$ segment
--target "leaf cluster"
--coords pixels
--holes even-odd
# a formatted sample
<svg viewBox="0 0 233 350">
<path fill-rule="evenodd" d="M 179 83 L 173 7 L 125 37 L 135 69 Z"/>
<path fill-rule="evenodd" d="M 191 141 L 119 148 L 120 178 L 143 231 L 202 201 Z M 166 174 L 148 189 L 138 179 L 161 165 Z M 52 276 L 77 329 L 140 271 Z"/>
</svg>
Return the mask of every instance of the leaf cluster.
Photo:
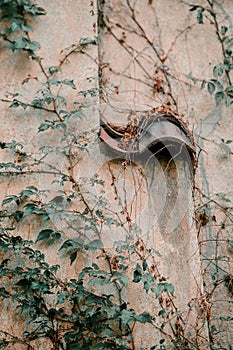
<svg viewBox="0 0 233 350">
<path fill-rule="evenodd" d="M 217 64 L 213 68 L 213 78 L 208 81 L 202 79 L 201 89 L 207 87 L 209 94 L 214 95 L 215 101 L 217 107 L 223 100 L 228 108 L 233 102 L 233 86 L 231 77 L 233 69 L 233 54 L 232 50 L 233 44 L 233 36 L 230 29 L 228 25 L 219 25 L 218 16 L 218 12 L 214 5 L 216 4 L 214 2 L 206 1 L 210 5 L 205 7 L 200 5 L 193 5 L 189 8 L 191 12 L 197 12 L 197 22 L 200 24 L 204 24 L 204 16 L 210 24 L 214 26 L 216 32 L 217 38 L 220 44 L 220 48 L 222 52 L 223 61 Z M 195 83 L 197 81 L 195 78 Z"/>
<path fill-rule="evenodd" d="M 41 7 L 35 4 L 30 0 L 0 0 L 0 19 L 1 27 L 0 38 L 10 43 L 10 47 L 12 51 L 20 49 L 26 51 L 33 57 L 35 56 L 35 51 L 40 48 L 40 44 L 36 41 L 32 41 L 29 36 L 29 32 L 33 31 L 32 26 L 28 24 L 30 18 L 46 14 L 46 11 Z"/>
</svg>

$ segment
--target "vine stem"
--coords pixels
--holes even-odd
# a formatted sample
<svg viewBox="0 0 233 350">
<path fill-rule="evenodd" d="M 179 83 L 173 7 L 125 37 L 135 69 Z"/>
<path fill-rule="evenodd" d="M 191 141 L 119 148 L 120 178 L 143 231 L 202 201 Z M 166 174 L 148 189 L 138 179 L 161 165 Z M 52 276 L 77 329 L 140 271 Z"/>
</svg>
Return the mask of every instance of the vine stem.
<svg viewBox="0 0 233 350">
<path fill-rule="evenodd" d="M 1 102 L 10 103 L 18 102 L 20 104 L 28 106 L 26 107 L 30 107 L 32 108 L 41 110 L 51 113 L 55 114 L 54 113 L 56 112 L 52 109 L 50 109 L 45 107 L 34 105 L 29 103 L 25 103 L 19 100 L 15 99 L 14 100 L 4 99 L 1 98 L 0 100 Z M 60 117 L 59 120 L 60 121 L 62 121 Z"/>
<path fill-rule="evenodd" d="M 130 3 L 130 1 L 128 0 L 126 0 L 128 6 L 130 10 L 132 15 L 131 17 L 134 22 L 137 26 L 142 34 L 142 36 L 150 46 L 153 50 L 160 63 L 164 64 L 167 58 L 167 54 L 165 57 L 161 57 L 158 51 L 153 43 L 148 37 L 144 29 L 138 21 L 135 15 L 135 10 Z M 172 94 L 172 91 L 171 84 L 167 75 L 166 72 L 163 71 L 165 79 L 166 80 L 169 91 L 169 95 L 171 98 L 174 105 L 175 106 L 177 106 L 177 103 L 175 99 Z"/>
<path fill-rule="evenodd" d="M 214 2 L 210 0 L 207 0 L 208 3 L 211 8 L 211 12 L 213 15 L 213 20 L 216 31 L 216 34 L 221 46 L 222 56 L 223 54 L 224 59 L 227 59 L 226 53 L 226 49 L 224 44 L 224 40 L 221 35 L 220 33 L 221 33 L 219 26 L 219 24 L 217 20 L 216 15 L 214 11 Z M 231 78 L 228 70 L 225 69 L 225 74 L 228 81 L 229 85 L 232 85 Z"/>
</svg>

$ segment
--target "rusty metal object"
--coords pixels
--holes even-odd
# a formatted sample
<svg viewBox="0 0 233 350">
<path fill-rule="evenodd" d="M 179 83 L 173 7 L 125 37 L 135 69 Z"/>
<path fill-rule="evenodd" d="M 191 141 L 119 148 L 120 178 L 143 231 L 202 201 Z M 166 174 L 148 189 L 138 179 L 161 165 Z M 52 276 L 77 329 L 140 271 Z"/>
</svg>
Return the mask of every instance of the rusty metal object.
<svg viewBox="0 0 233 350">
<path fill-rule="evenodd" d="M 172 157 L 175 152 L 171 152 L 171 149 L 174 148 L 179 150 L 186 149 L 193 160 L 195 156 L 195 146 L 191 135 L 183 123 L 173 115 L 169 114 L 153 114 L 149 116 L 147 114 L 130 122 L 125 126 L 117 126 L 110 124 L 102 117 L 101 120 L 100 139 L 113 150 L 120 154 L 143 154 L 147 149 L 154 153 L 154 150 L 157 149 L 156 153 L 158 153 L 158 148 L 161 148 L 161 154 L 163 150 L 169 150 Z"/>
</svg>

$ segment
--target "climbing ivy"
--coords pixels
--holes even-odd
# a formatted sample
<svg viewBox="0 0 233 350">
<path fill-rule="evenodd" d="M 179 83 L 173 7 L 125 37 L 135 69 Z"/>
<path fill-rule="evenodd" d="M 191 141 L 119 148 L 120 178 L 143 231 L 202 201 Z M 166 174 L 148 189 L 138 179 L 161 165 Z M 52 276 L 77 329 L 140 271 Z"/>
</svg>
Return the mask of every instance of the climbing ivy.
<svg viewBox="0 0 233 350">
<path fill-rule="evenodd" d="M 16 50 L 22 50 L 26 51 L 33 57 L 35 57 L 35 51 L 40 48 L 40 44 L 36 41 L 32 41 L 29 34 L 33 31 L 33 27 L 29 24 L 33 17 L 46 14 L 46 11 L 41 7 L 35 4 L 29 0 L 0 0 L 0 17 L 1 29 L 0 38 L 10 44 L 10 47 L 13 52 Z"/>
<path fill-rule="evenodd" d="M 81 98 L 105 96 L 104 86 L 79 91 L 74 79 L 62 78 L 59 74 L 72 55 L 84 55 L 89 48 L 98 45 L 97 37 L 85 38 L 63 50 L 63 57 L 56 66 L 44 67 L 42 58 L 38 54 L 40 43 L 30 40 L 30 34 L 33 30 L 32 23 L 35 17 L 46 14 L 45 10 L 31 1 L 5 0 L 0 2 L 1 39 L 16 55 L 26 51 L 37 64 L 43 77 L 40 88 L 30 102 L 25 100 L 17 93 L 8 93 L 1 101 L 8 104 L 11 111 L 16 110 L 23 117 L 27 111 L 45 111 L 37 131 L 46 140 L 49 132 L 56 136 L 57 145 L 44 144 L 37 155 L 27 151 L 22 143 L 15 140 L 0 141 L 0 148 L 9 160 L 0 162 L 0 176 L 18 179 L 27 176 L 52 176 L 51 184 L 42 188 L 34 184 L 6 196 L 2 202 L 0 237 L 0 296 L 4 305 L 11 305 L 13 317 L 22 327 L 19 332 L 11 332 L 5 323 L 0 325 L 0 349 L 22 348 L 33 350 L 50 347 L 55 350 L 94 349 L 115 349 L 124 350 L 137 348 L 135 336 L 138 327 L 145 324 L 161 338 L 149 349 L 201 349 L 199 341 L 207 321 L 209 338 L 201 341 L 215 350 L 215 336 L 220 331 L 211 318 L 211 309 L 214 303 L 212 297 L 216 288 L 224 286 L 229 296 L 229 304 L 232 303 L 232 274 L 220 265 L 222 261 L 230 261 L 230 257 L 218 253 L 210 263 L 217 268 L 211 272 L 212 281 L 198 300 L 190 300 L 188 307 L 190 312 L 194 307 L 198 307 L 201 323 L 195 328 L 195 335 L 186 332 L 186 322 L 176 303 L 176 287 L 160 271 L 161 254 L 145 244 L 139 227 L 133 224 L 129 212 L 123 207 L 121 214 L 107 209 L 110 205 L 104 197 L 105 183 L 97 173 L 88 178 L 75 176 L 74 169 L 87 153 L 91 144 L 96 144 L 97 132 L 95 128 L 89 132 L 76 133 L 71 122 L 79 123 L 85 115 L 86 103 L 80 102 Z M 204 25 L 207 20 L 214 26 L 222 52 L 223 60 L 213 67 L 213 78 L 207 81 L 188 76 L 195 83 L 199 82 L 201 90 L 207 87 L 208 92 L 215 97 L 216 106 L 223 102 L 229 107 L 233 102 L 232 69 L 232 50 L 233 39 L 229 26 L 219 24 L 215 3 L 207 0 L 206 6 L 196 5 L 189 6 L 190 13 L 196 13 L 198 25 Z M 166 64 L 166 58 L 155 47 L 138 21 L 131 1 L 125 1 L 133 22 L 142 37 L 151 48 L 157 60 L 158 71 L 156 77 L 147 77 L 153 98 L 165 95 L 169 101 L 167 108 L 178 107 L 171 86 L 172 74 Z M 209 198 L 196 187 L 202 201 L 196 208 L 196 218 L 198 230 L 206 226 L 210 219 L 206 211 L 206 201 L 219 207 L 227 219 L 221 223 L 221 230 L 232 222 L 231 200 L 223 194 L 218 194 L 216 198 Z M 113 230 L 122 227 L 125 231 L 124 239 L 118 240 L 112 249 L 106 249 L 103 239 L 103 230 Z M 128 51 L 124 37 L 117 38 L 107 15 L 101 11 L 101 25 Z M 74 109 L 69 107 L 65 96 L 61 95 L 62 87 L 77 91 L 78 100 Z M 142 295 L 145 305 L 152 299 L 157 311 L 139 311 L 138 289 Z M 232 153 L 230 147 L 231 141 L 223 138 L 219 146 L 229 157 Z M 53 253 L 58 255 L 61 264 L 51 265 L 49 255 Z M 64 276 L 63 265 L 68 260 L 72 276 Z M 92 189 L 99 185 L 102 195 L 93 197 Z M 55 156 L 65 165 L 64 169 L 52 161 Z M 29 225 L 34 235 L 32 239 L 26 239 Z M 135 293 L 133 303 L 128 294 L 130 287 Z M 230 322 L 233 318 L 221 316 L 220 322 Z M 225 243 L 232 253 L 232 242 L 229 238 Z M 124 169 L 131 163 L 123 161 L 119 165 Z M 115 187 L 115 196 L 120 195 Z M 57 221 L 66 224 L 58 226 Z M 87 191 L 87 183 L 92 190 Z M 220 244 L 217 238 L 216 247 Z M 56 184 L 56 190 L 51 189 Z"/>
<path fill-rule="evenodd" d="M 222 61 L 216 64 L 213 68 L 213 78 L 208 81 L 202 79 L 201 89 L 207 88 L 209 94 L 214 95 L 217 107 L 223 100 L 225 102 L 226 106 L 230 106 L 233 102 L 233 87 L 232 82 L 231 73 L 233 69 L 233 54 L 232 50 L 233 44 L 233 35 L 231 29 L 227 24 L 220 25 L 218 19 L 218 10 L 216 6 L 218 4 L 214 1 L 208 0 L 206 2 L 206 6 L 196 5 L 190 5 L 190 11 L 197 13 L 197 22 L 202 25 L 204 25 L 205 21 L 209 22 L 215 29 L 215 33 L 219 43 L 220 49 L 222 53 Z"/>
</svg>

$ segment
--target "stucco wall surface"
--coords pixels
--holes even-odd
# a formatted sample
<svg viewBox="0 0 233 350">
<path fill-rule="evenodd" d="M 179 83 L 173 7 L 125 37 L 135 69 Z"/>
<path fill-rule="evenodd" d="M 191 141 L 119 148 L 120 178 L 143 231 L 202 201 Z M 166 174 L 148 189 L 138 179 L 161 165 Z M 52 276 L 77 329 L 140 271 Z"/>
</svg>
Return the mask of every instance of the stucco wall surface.
<svg viewBox="0 0 233 350">
<path fill-rule="evenodd" d="M 25 53 L 18 50 L 11 52 L 8 43 L 2 40 L 0 44 L 0 75 L 1 143 L 18 142 L 22 145 L 16 148 L 31 155 L 26 166 L 21 172 L 11 167 L 0 169 L 0 199 L 19 193 L 22 189 L 32 185 L 47 191 L 46 204 L 60 194 L 61 187 L 53 180 L 64 174 L 73 179 L 73 183 L 64 181 L 62 189 L 68 193 L 80 184 L 86 201 L 95 209 L 96 198 L 107 201 L 103 213 L 113 212 L 122 225 L 102 228 L 101 237 L 108 252 L 114 252 L 114 241 L 125 238 L 130 233 L 132 240 L 140 239 L 144 246 L 154 252 L 149 257 L 150 264 L 159 266 L 159 278 L 164 278 L 175 287 L 174 297 L 175 309 L 182 316 L 184 323 L 184 337 L 193 336 L 197 331 L 198 337 L 194 349 L 230 349 L 233 343 L 232 324 L 232 285 L 223 283 L 225 276 L 232 276 L 232 224 L 233 178 L 231 141 L 233 137 L 232 105 L 226 107 L 223 102 L 216 107 L 214 97 L 206 89 L 201 89 L 202 81 L 213 79 L 213 69 L 222 59 L 221 45 L 216 37 L 216 29 L 209 13 L 204 11 L 203 23 L 197 23 L 196 12 L 201 8 L 209 8 L 211 1 L 196 0 L 197 10 L 190 11 L 191 1 L 167 0 L 142 1 L 112 0 L 88 1 L 84 0 L 50 1 L 44 0 L 37 3 L 46 9 L 47 15 L 37 17 L 33 24 L 34 30 L 29 36 L 40 43 L 41 47 L 38 51 L 43 67 Z M 190 172 L 191 161 L 178 157 L 171 162 L 164 156 L 157 160 L 150 151 L 143 159 L 123 159 L 119 156 L 102 150 L 103 143 L 99 139 L 99 121 L 101 116 L 116 126 L 126 125 L 133 115 L 156 110 L 171 113 L 182 120 L 195 138 L 196 156 L 195 173 Z M 75 85 L 74 90 L 66 84 L 51 86 L 52 94 L 66 97 L 66 106 L 61 100 L 56 104 L 57 111 L 65 110 L 71 113 L 76 110 L 73 117 L 65 119 L 66 129 L 62 126 L 38 132 L 42 124 L 57 120 L 51 105 L 43 109 L 31 107 L 9 108 L 15 97 L 11 94 L 19 93 L 16 98 L 30 105 L 40 89 L 47 87 L 45 71 L 54 66 L 61 67 L 56 74 L 57 80 L 71 79 Z M 48 261 L 61 266 L 60 277 L 64 279 L 75 278 L 84 266 L 98 260 L 94 254 L 79 257 L 71 266 L 69 261 L 59 249 L 61 242 L 45 247 L 38 242 L 37 247 L 43 250 Z M 127 293 L 128 305 L 141 313 L 145 311 L 152 312 L 157 318 L 162 302 L 129 282 Z M 140 324 L 134 328 L 134 349 L 150 349 L 162 337 L 155 327 Z M 69 225 L 65 209 L 63 214 L 48 213 L 50 222 L 56 230 L 66 233 L 63 240 L 77 238 L 80 223 L 75 221 Z M 12 313 L 14 306 L 2 301 L 1 325 L 10 333 L 20 336 L 23 325 L 22 318 L 15 319 Z M 233 8 L 230 0 L 214 2 L 220 26 L 228 26 L 229 33 L 233 34 L 232 18 Z M 48 224 L 27 218 L 19 224 L 18 232 L 26 239 L 35 240 L 40 229 Z M 23 163 L 22 154 L 10 148 L 0 150 L 0 163 L 11 162 L 18 166 Z M 75 197 L 70 210 L 77 212 L 84 209 Z M 88 181 L 96 173 L 104 182 L 104 191 L 102 185 Z M 98 44 L 80 47 L 80 43 L 87 39 L 98 40 Z M 39 341 L 32 344 L 35 349 L 48 349 L 48 344 Z M 2 208 L 2 228 L 7 227 L 7 219 Z M 11 349 L 25 349 L 24 345 L 13 345 Z M 12 202 L 7 209 L 9 213 L 16 208 Z M 16 253 L 12 258 L 16 266 L 19 258 Z M 173 349 L 175 345 L 171 341 L 167 348 Z M 170 332 L 168 324 L 163 330 Z M 91 232 L 88 238 L 95 239 Z M 136 258 L 132 265 L 138 262 Z"/>
</svg>

